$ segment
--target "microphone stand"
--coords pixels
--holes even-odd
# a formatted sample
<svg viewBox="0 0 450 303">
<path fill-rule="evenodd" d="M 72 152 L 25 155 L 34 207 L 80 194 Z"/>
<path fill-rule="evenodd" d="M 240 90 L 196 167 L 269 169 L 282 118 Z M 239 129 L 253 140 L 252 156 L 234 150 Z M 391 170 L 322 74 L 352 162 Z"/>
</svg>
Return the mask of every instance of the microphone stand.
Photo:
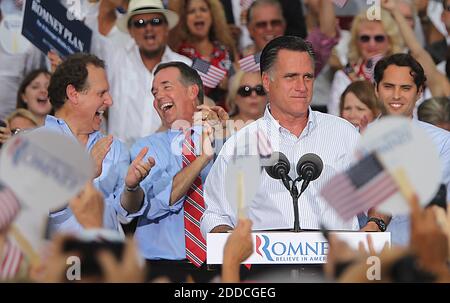
<svg viewBox="0 0 450 303">
<path fill-rule="evenodd" d="M 301 194 L 301 192 L 299 195 L 298 190 L 296 184 L 297 180 L 298 182 L 298 177 L 297 179 L 293 181 L 292 188 L 291 186 L 290 193 L 293 201 L 294 211 L 294 232 L 300 232 L 299 215 L 298 200 Z"/>
<path fill-rule="evenodd" d="M 294 232 L 299 232 L 301 231 L 299 221 L 299 215 L 298 210 L 299 212 L 298 202 L 299 198 L 306 189 L 309 184 L 309 178 L 304 179 L 303 183 L 302 184 L 300 194 L 296 185 L 296 183 L 303 179 L 299 176 L 298 178 L 294 180 L 291 188 L 289 191 L 291 195 L 293 201 L 294 211 Z"/>
</svg>

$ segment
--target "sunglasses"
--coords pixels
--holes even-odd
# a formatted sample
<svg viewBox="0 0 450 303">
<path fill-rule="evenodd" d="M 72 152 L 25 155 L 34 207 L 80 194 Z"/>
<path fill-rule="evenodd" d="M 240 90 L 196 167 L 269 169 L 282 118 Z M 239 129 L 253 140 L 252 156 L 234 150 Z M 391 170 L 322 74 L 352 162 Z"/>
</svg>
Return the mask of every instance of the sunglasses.
<svg viewBox="0 0 450 303">
<path fill-rule="evenodd" d="M 270 25 L 272 28 L 275 27 L 281 27 L 283 23 L 284 22 L 280 19 L 276 19 L 268 21 L 263 21 L 257 22 L 255 23 L 255 27 L 259 29 L 263 29 L 267 28 L 270 23 Z"/>
<path fill-rule="evenodd" d="M 132 22 L 131 22 L 135 28 L 141 29 L 139 28 L 144 28 L 149 24 L 152 26 L 159 26 L 163 25 L 166 21 L 162 18 L 156 17 L 154 18 L 146 20 L 144 19 L 139 19 Z"/>
<path fill-rule="evenodd" d="M 386 36 L 384 35 L 377 35 L 373 36 L 365 35 L 360 35 L 359 38 L 360 42 L 365 43 L 369 42 L 372 38 L 377 43 L 381 43 L 385 42 L 386 38 Z"/>
<path fill-rule="evenodd" d="M 262 85 L 257 85 L 254 87 L 249 86 L 245 85 L 240 87 L 239 88 L 237 92 L 241 97 L 247 97 L 251 96 L 252 92 L 255 91 L 255 93 L 259 96 L 265 96 L 266 94 Z"/>
<path fill-rule="evenodd" d="M 20 133 L 28 131 L 26 129 L 16 128 L 13 129 L 11 129 L 11 135 L 16 135 Z"/>
</svg>

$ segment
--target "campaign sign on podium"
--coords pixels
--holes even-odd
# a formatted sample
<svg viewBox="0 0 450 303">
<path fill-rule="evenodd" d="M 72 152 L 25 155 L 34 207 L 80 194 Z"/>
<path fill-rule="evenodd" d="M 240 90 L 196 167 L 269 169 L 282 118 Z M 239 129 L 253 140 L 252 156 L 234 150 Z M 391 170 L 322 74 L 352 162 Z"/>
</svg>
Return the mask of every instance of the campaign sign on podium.
<svg viewBox="0 0 450 303">
<path fill-rule="evenodd" d="M 326 263 L 329 246 L 327 241 L 320 232 L 301 232 L 297 233 L 289 232 L 252 232 L 254 249 L 254 253 L 243 263 L 248 264 L 321 264 Z M 360 242 L 364 243 L 367 250 L 367 237 L 370 233 L 375 251 L 380 252 L 386 243 L 390 245 L 392 235 L 388 232 L 353 232 L 330 232 L 340 239 L 348 243 L 350 247 L 357 249 Z M 207 264 L 222 264 L 223 258 L 223 250 L 230 233 L 208 233 L 207 238 Z"/>
</svg>

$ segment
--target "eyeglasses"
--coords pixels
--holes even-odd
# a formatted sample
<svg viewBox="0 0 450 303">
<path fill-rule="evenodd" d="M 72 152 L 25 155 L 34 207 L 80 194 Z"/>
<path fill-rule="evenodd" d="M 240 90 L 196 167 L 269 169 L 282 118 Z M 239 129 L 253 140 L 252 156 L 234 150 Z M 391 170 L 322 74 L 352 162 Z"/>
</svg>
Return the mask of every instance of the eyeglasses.
<svg viewBox="0 0 450 303">
<path fill-rule="evenodd" d="M 245 85 L 245 86 L 240 86 L 237 92 L 241 97 L 247 97 L 251 96 L 253 90 L 259 96 L 265 96 L 266 94 L 262 85 L 257 85 L 254 87 L 249 86 Z"/>
<path fill-rule="evenodd" d="M 377 43 L 381 43 L 385 42 L 386 38 L 386 36 L 384 35 L 377 35 L 373 36 L 365 35 L 360 35 L 359 38 L 360 42 L 365 43 L 369 42 L 372 38 Z"/>
<path fill-rule="evenodd" d="M 255 23 L 255 27 L 259 29 L 263 29 L 267 28 L 270 23 L 270 25 L 272 28 L 275 27 L 281 27 L 283 23 L 284 22 L 280 19 L 276 19 L 268 21 L 263 21 L 257 22 Z"/>
<path fill-rule="evenodd" d="M 154 18 L 146 20 L 144 19 L 139 19 L 132 22 L 133 26 L 136 28 L 144 28 L 149 24 L 153 26 L 159 26 L 163 25 L 166 21 L 162 18 L 156 17 Z"/>
</svg>

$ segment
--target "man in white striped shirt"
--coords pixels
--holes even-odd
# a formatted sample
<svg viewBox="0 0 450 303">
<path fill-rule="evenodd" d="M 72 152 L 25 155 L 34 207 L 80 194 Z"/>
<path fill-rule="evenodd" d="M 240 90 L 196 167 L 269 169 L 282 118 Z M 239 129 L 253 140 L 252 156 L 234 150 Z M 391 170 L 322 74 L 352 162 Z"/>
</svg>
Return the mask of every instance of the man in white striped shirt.
<svg viewBox="0 0 450 303">
<path fill-rule="evenodd" d="M 292 179 L 296 179 L 295 166 L 300 157 L 307 153 L 315 153 L 323 160 L 324 166 L 321 176 L 310 184 L 299 200 L 299 219 L 301 229 L 319 229 L 321 224 L 332 230 L 355 230 L 359 228 L 357 218 L 344 222 L 319 194 L 323 186 L 337 173 L 349 167 L 360 134 L 352 125 L 340 118 L 310 110 L 314 79 L 314 56 L 310 45 L 300 38 L 291 36 L 284 36 L 272 40 L 264 49 L 261 56 L 261 69 L 263 84 L 269 98 L 269 104 L 263 117 L 241 130 L 228 140 L 222 149 L 207 178 L 205 186 L 205 202 L 207 208 L 202 218 L 201 229 L 204 236 L 209 232 L 225 232 L 235 227 L 237 223 L 236 207 L 225 196 L 225 179 L 227 167 L 237 152 L 236 142 L 247 142 L 244 147 L 251 154 L 256 154 L 257 138 L 257 130 L 262 131 L 268 138 L 274 151 L 279 151 L 286 155 L 293 168 L 289 173 Z M 253 222 L 253 229 L 258 230 L 281 229 L 291 229 L 294 221 L 294 215 L 291 196 L 280 180 L 273 179 L 262 170 L 260 184 L 256 194 L 248 207 L 248 216 Z M 246 141 L 240 140 L 245 137 Z"/>
</svg>

